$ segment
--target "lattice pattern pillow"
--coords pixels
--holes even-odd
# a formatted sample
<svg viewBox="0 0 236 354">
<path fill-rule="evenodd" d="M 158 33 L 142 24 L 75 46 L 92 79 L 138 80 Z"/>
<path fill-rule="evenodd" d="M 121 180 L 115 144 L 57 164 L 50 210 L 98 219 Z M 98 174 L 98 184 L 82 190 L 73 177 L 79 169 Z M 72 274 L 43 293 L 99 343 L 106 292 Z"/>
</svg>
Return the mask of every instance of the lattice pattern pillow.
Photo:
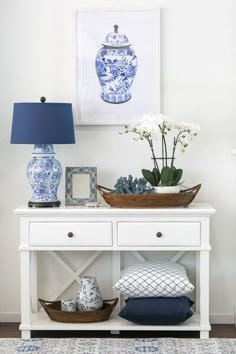
<svg viewBox="0 0 236 354">
<path fill-rule="evenodd" d="M 172 262 L 147 262 L 134 265 L 124 270 L 121 278 L 113 287 L 123 294 L 129 297 L 176 297 L 186 295 L 193 291 L 194 287 L 190 282 L 187 276 L 185 268 L 182 266 Z"/>
</svg>

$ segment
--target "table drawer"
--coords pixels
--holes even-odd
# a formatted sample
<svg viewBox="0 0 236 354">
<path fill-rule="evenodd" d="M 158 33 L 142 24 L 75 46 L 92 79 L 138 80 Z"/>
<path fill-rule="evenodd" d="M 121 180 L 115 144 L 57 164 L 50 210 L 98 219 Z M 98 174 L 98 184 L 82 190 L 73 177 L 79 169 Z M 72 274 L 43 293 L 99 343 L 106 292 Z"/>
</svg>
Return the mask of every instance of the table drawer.
<svg viewBox="0 0 236 354">
<path fill-rule="evenodd" d="M 200 246 L 200 222 L 118 222 L 118 245 L 121 246 Z"/>
<path fill-rule="evenodd" d="M 30 222 L 30 245 L 57 246 L 112 246 L 112 226 L 111 222 Z"/>
</svg>

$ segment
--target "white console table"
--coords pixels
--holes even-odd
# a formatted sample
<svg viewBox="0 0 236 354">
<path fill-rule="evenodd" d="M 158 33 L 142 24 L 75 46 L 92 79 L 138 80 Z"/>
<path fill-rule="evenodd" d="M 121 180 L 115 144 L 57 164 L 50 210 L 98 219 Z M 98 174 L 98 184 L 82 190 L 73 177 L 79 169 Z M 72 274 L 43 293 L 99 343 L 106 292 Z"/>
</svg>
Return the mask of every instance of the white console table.
<svg viewBox="0 0 236 354">
<path fill-rule="evenodd" d="M 23 338 L 30 338 L 32 330 L 107 330 L 114 332 L 125 330 L 143 330 L 156 331 L 161 330 L 170 331 L 174 330 L 189 331 L 200 331 L 200 338 L 208 338 L 210 329 L 209 316 L 209 253 L 210 249 L 209 236 L 210 216 L 216 212 L 208 203 L 193 203 L 187 208 L 145 209 L 121 209 L 101 207 L 92 209 L 80 207 L 38 208 L 18 207 L 14 213 L 20 216 L 20 244 L 19 248 L 21 255 L 21 323 L 20 328 Z M 54 295 L 54 300 L 74 281 L 79 282 L 79 275 L 104 251 L 112 251 L 112 276 L 113 284 L 119 279 L 121 267 L 120 255 L 121 251 L 131 251 L 138 261 L 146 260 L 138 251 L 176 251 L 175 256 L 170 260 L 177 262 L 186 251 L 196 251 L 196 311 L 190 319 L 177 326 L 145 326 L 132 323 L 118 317 L 118 307 L 108 321 L 88 324 L 67 324 L 51 321 L 44 311 L 38 311 L 37 280 L 37 254 L 41 251 L 48 251 L 55 260 L 68 271 L 69 277 L 61 286 Z M 57 251 L 88 251 L 95 251 L 77 271 L 73 271 L 67 263 L 59 256 Z M 118 295 L 114 290 L 114 295 Z"/>
</svg>

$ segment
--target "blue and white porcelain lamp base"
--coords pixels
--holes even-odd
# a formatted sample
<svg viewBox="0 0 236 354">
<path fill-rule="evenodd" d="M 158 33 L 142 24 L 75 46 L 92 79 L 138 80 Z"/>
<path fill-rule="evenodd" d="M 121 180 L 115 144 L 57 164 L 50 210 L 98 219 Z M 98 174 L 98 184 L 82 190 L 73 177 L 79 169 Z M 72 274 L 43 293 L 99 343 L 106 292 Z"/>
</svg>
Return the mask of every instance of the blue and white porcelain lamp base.
<svg viewBox="0 0 236 354">
<path fill-rule="evenodd" d="M 62 173 L 62 168 L 60 162 L 54 158 L 55 153 L 52 144 L 34 144 L 34 150 L 32 154 L 32 160 L 28 163 L 27 170 L 27 176 L 31 187 L 32 193 L 31 199 L 28 203 L 28 207 L 59 207 L 61 203 L 58 199 L 57 192 L 61 177 Z"/>
<path fill-rule="evenodd" d="M 34 144 L 34 149 L 32 159 L 28 164 L 27 169 L 27 174 L 32 191 L 32 197 L 28 204 L 29 207 L 59 207 L 61 203 L 56 196 L 62 173 L 62 168 L 60 162 L 55 159 L 54 154 L 53 144 L 75 144 L 75 139 L 72 108 L 72 103 L 46 103 L 46 99 L 43 95 L 40 99 L 41 103 L 28 102 L 14 103 L 11 137 L 11 144 Z"/>
</svg>

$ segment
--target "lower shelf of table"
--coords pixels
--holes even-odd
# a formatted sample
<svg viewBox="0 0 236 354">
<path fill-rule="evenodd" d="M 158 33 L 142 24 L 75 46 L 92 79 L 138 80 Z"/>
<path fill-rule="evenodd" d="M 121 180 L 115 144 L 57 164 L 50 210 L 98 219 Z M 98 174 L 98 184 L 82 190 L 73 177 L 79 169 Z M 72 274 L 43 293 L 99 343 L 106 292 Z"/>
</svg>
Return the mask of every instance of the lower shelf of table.
<svg viewBox="0 0 236 354">
<path fill-rule="evenodd" d="M 156 326 L 138 325 L 123 319 L 119 317 L 111 317 L 106 321 L 102 322 L 83 324 L 85 323 L 78 323 L 74 324 L 57 322 L 50 320 L 48 316 L 44 312 L 40 312 L 32 315 L 32 320 L 30 325 L 20 324 L 20 330 L 68 330 L 95 331 L 99 330 L 104 331 L 145 331 L 186 331 L 198 331 L 203 330 L 207 331 L 211 329 L 210 324 L 202 326 L 200 323 L 200 315 L 195 313 L 190 319 L 178 325 Z"/>
</svg>

